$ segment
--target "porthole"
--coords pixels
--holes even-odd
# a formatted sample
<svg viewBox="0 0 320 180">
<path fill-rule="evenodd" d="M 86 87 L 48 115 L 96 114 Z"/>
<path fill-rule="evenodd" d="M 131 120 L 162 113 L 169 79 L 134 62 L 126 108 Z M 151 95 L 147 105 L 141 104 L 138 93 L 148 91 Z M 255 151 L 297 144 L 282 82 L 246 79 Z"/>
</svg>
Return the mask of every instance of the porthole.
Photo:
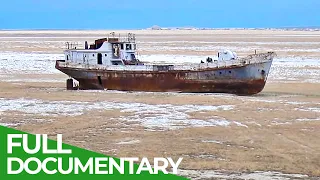
<svg viewBox="0 0 320 180">
<path fill-rule="evenodd" d="M 221 76 L 222 73 L 223 72 L 219 72 Z"/>
<path fill-rule="evenodd" d="M 94 58 L 94 53 L 93 56 Z"/>
<path fill-rule="evenodd" d="M 231 71 L 228 72 L 231 74 Z"/>
<path fill-rule="evenodd" d="M 107 54 L 104 55 L 107 56 Z"/>
</svg>

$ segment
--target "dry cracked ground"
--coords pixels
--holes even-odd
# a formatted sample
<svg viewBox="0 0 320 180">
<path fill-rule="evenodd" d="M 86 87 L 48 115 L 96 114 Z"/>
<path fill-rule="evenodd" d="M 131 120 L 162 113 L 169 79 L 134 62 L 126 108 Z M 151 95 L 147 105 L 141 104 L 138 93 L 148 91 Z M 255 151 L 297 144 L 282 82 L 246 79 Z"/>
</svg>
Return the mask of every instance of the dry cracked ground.
<svg viewBox="0 0 320 180">
<path fill-rule="evenodd" d="M 64 142 L 98 152 L 117 157 L 163 157 L 184 158 L 180 167 L 180 174 L 195 179 L 316 179 L 320 174 L 320 32 L 301 31 L 235 30 L 197 31 L 193 30 L 177 31 L 158 31 L 136 30 L 140 58 L 152 61 L 196 61 L 209 55 L 215 55 L 218 49 L 230 49 L 235 51 L 241 56 L 251 53 L 255 50 L 262 51 L 276 51 L 278 55 L 273 65 L 265 88 L 260 94 L 252 96 L 240 96 L 224 94 L 200 94 L 104 91 L 65 91 L 66 76 L 54 69 L 54 60 L 64 58 L 62 54 L 66 41 L 74 41 L 82 45 L 84 41 L 106 36 L 111 31 L 0 31 L 0 124 L 32 133 L 44 133 L 54 137 L 59 133 L 63 134 Z"/>
</svg>

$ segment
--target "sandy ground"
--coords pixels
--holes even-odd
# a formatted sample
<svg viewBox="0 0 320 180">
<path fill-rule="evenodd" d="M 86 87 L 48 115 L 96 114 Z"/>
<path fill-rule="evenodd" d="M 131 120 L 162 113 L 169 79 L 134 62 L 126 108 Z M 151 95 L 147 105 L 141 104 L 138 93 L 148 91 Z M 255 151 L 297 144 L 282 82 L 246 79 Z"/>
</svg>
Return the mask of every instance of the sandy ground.
<svg viewBox="0 0 320 180">
<path fill-rule="evenodd" d="M 0 31 L 0 123 L 9 126 L 32 133 L 45 133 L 54 136 L 58 133 L 62 133 L 66 143 L 117 157 L 147 157 L 151 158 L 160 156 L 177 158 L 183 157 L 181 174 L 196 179 L 226 178 L 253 179 L 279 178 L 284 179 L 288 178 L 303 179 L 320 176 L 320 102 L 320 32 L 249 30 L 185 31 L 136 31 L 139 51 L 142 58 L 160 61 L 164 58 L 175 60 L 186 59 L 197 61 L 203 57 L 216 54 L 217 50 L 225 48 L 235 50 L 241 56 L 255 51 L 276 51 L 278 55 L 271 70 L 269 79 L 263 92 L 254 96 L 239 96 L 224 94 L 143 93 L 143 92 L 94 91 L 65 91 L 65 76 L 54 69 L 54 60 L 61 59 L 65 41 L 79 41 L 80 46 L 86 40 L 92 40 L 106 35 L 111 31 Z"/>
</svg>

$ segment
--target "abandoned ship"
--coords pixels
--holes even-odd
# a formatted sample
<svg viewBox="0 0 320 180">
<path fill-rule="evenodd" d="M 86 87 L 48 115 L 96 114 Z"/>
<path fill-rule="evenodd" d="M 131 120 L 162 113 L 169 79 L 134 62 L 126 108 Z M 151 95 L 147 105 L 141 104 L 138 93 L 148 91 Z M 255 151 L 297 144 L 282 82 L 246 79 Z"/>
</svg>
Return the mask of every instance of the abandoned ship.
<svg viewBox="0 0 320 180">
<path fill-rule="evenodd" d="M 137 58 L 136 53 L 136 48 L 135 35 L 130 33 L 124 37 L 117 36 L 113 33 L 106 38 L 95 40 L 94 44 L 89 45 L 86 41 L 84 49 L 78 49 L 73 43 L 66 43 L 67 47 L 65 51 L 65 60 L 56 60 L 56 68 L 71 77 L 67 81 L 67 89 L 101 89 L 131 91 L 160 91 L 165 92 L 170 91 L 179 92 L 202 93 L 231 93 L 241 95 L 251 95 L 261 92 L 264 88 L 275 53 L 271 52 L 258 54 L 253 54 L 243 58 L 238 58 L 235 53 L 227 50 L 219 51 L 217 60 L 213 60 L 209 57 L 205 60 L 198 63 L 190 64 L 150 64 L 144 63 Z M 74 80 L 79 81 L 76 85 Z"/>
</svg>

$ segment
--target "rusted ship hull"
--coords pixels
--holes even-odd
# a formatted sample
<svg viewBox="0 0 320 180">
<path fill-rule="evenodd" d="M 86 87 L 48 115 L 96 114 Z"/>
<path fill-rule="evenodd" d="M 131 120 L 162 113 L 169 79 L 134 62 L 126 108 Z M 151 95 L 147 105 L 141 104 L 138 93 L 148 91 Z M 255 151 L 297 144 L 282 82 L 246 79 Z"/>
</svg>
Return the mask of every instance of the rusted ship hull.
<svg viewBox="0 0 320 180">
<path fill-rule="evenodd" d="M 79 81 L 79 89 L 103 89 L 129 91 L 141 91 L 166 92 L 170 91 L 179 92 L 206 93 L 229 93 L 241 95 L 250 95 L 258 93 L 262 91 L 265 85 L 270 68 L 272 63 L 272 59 L 265 62 L 220 68 L 210 68 L 194 71 L 190 70 L 146 71 L 120 71 L 100 69 L 71 67 L 64 64 L 64 61 L 57 61 L 56 68 L 71 77 Z"/>
</svg>

